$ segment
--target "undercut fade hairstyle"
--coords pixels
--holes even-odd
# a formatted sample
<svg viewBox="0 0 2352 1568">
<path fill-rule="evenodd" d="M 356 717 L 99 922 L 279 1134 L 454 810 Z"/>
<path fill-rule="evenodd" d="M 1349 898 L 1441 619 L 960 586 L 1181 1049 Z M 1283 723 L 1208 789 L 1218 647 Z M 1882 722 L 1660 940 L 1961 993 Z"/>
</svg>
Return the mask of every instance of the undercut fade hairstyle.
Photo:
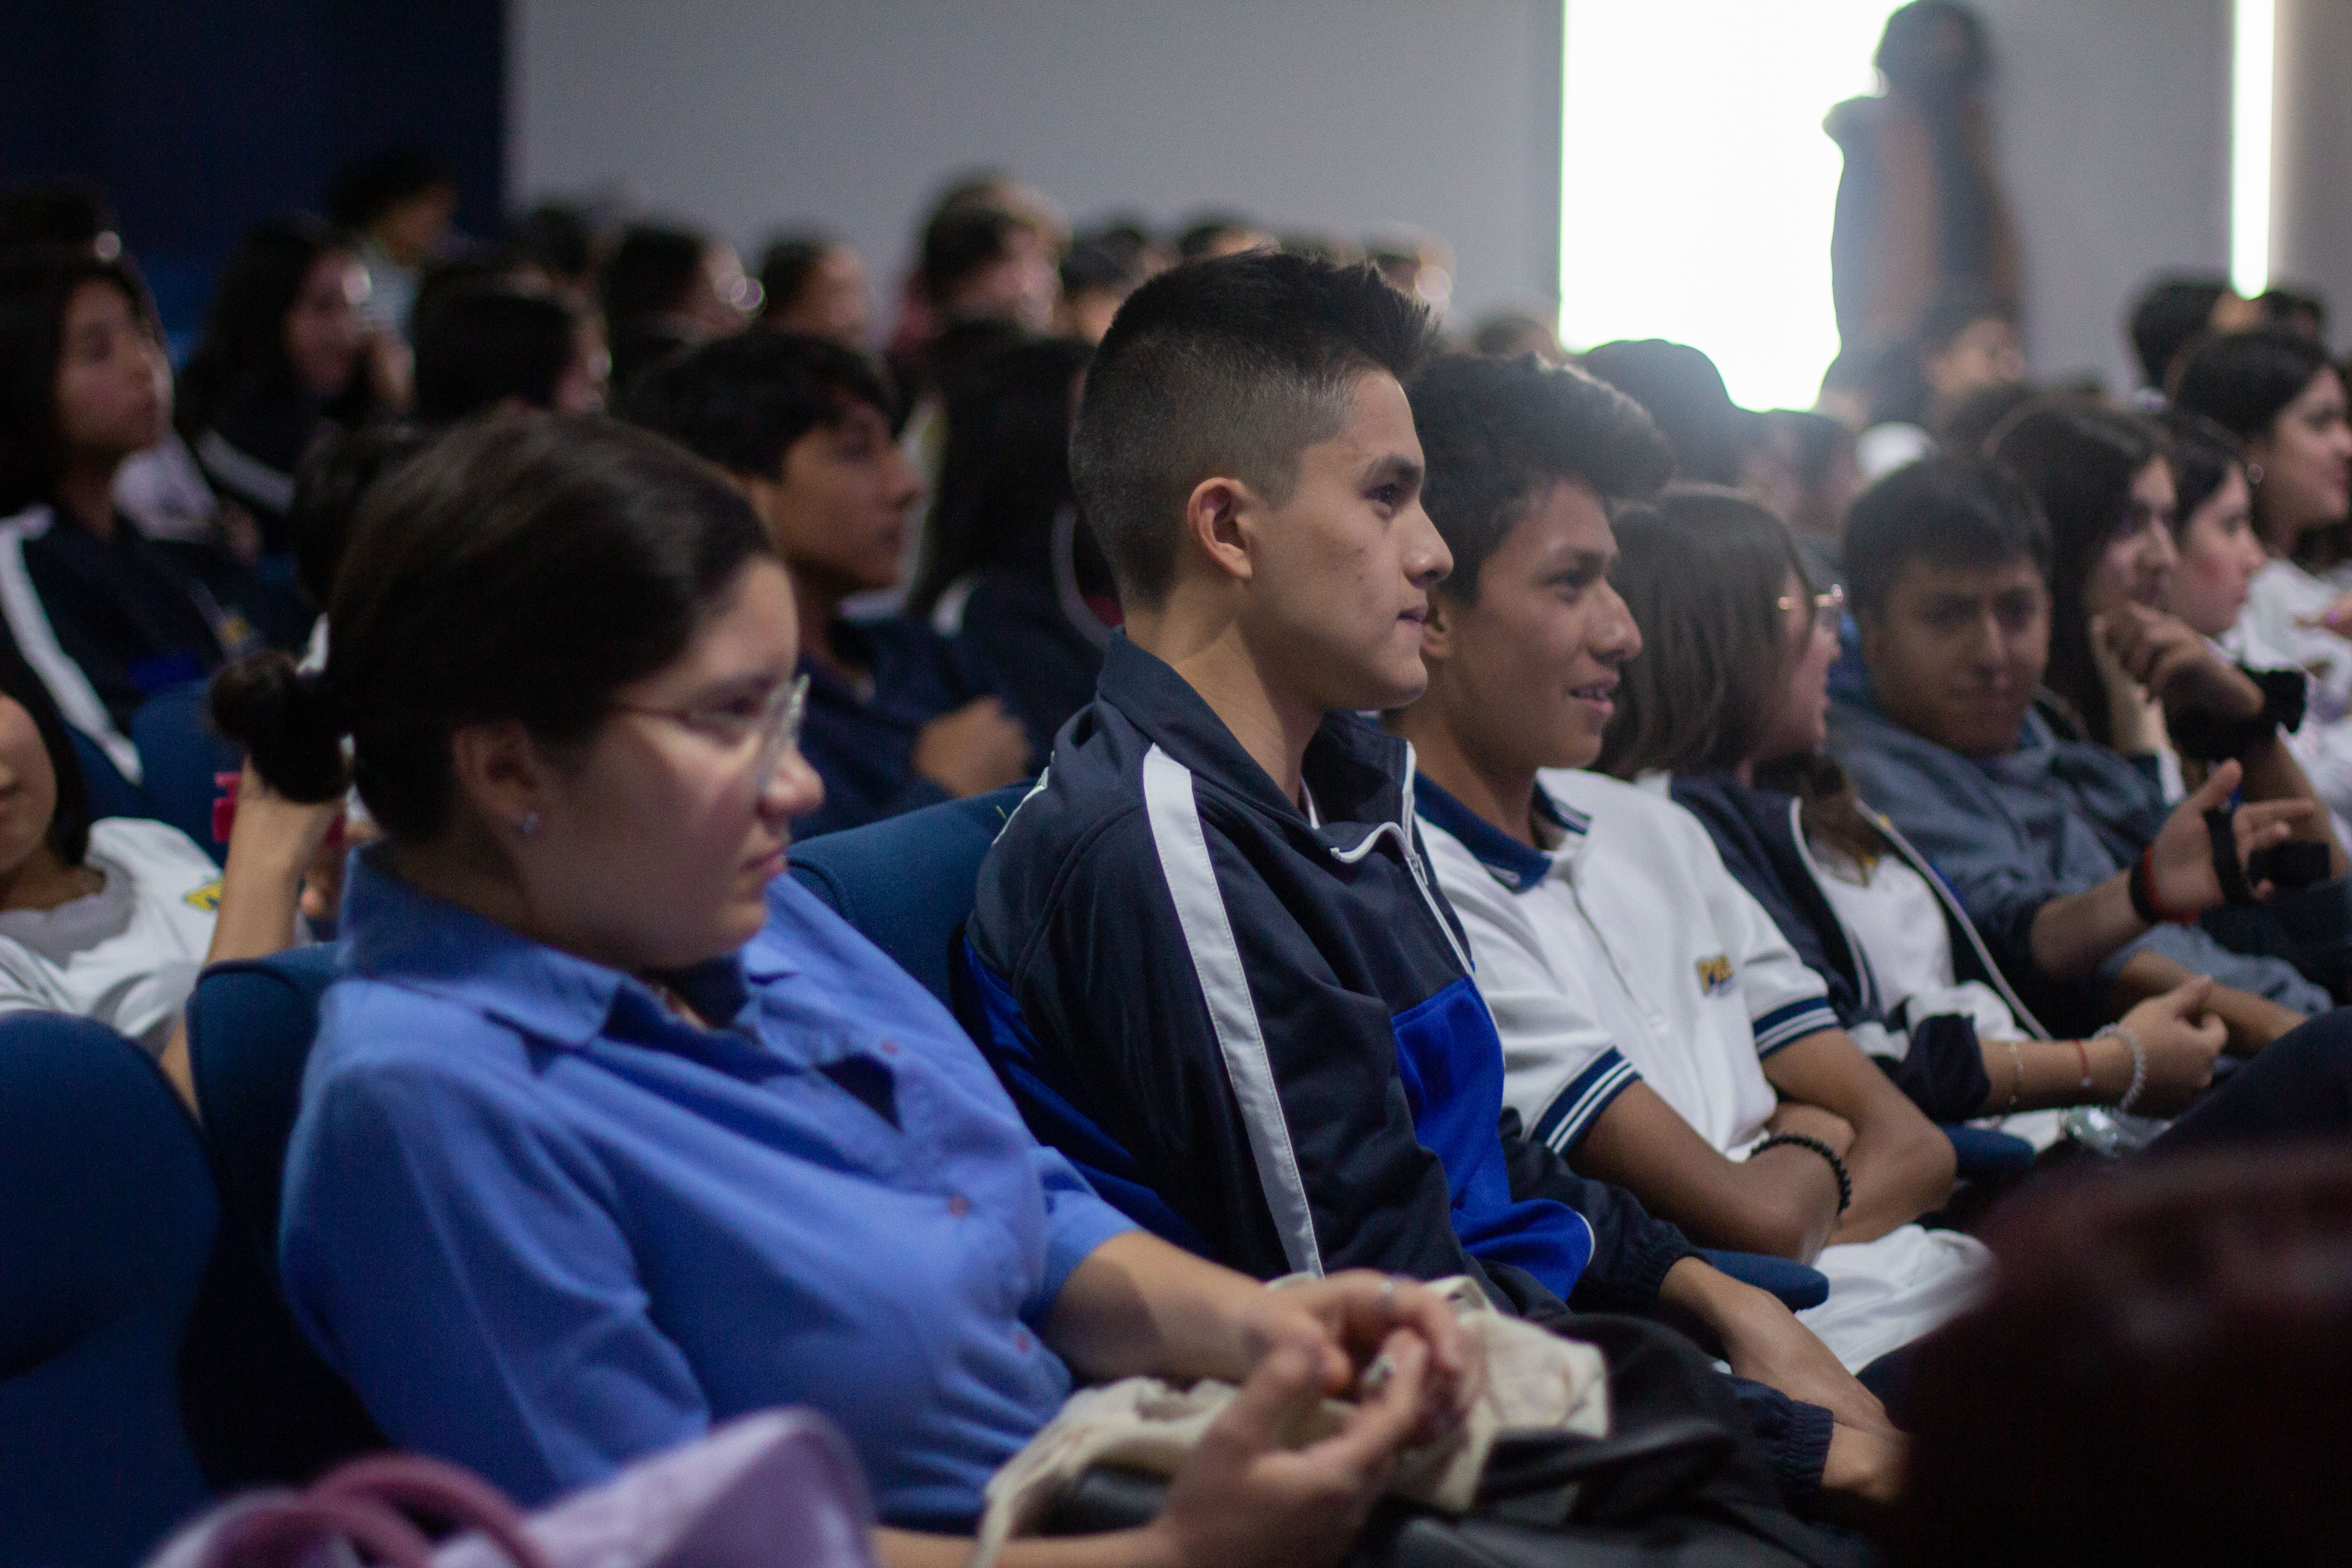
<svg viewBox="0 0 2352 1568">
<path fill-rule="evenodd" d="M 1278 506 L 1290 498 L 1304 449 L 1335 435 L 1345 421 L 1358 376 L 1377 372 L 1408 382 L 1429 351 L 1436 327 L 1426 307 L 1391 288 L 1369 266 L 1348 267 L 1274 252 L 1255 252 L 1181 265 L 1144 284 L 1123 302 L 1087 374 L 1071 441 L 1072 479 L 1080 509 L 1105 552 L 1124 604 L 1157 605 L 1172 585 L 1186 501 L 1200 482 L 1219 475 L 1239 479 Z"/>
<path fill-rule="evenodd" d="M 746 566 L 776 553 L 740 488 L 668 441 L 600 416 L 527 414 L 461 425 L 368 490 L 331 603 L 331 645 L 324 671 L 301 672 L 282 651 L 253 655 L 221 670 L 210 687 L 210 710 L 218 731 L 242 745 L 270 786 L 297 802 L 332 800 L 354 782 L 370 812 L 395 843 L 434 842 L 459 826 L 451 736 L 470 724 L 516 722 L 547 747 L 574 751 L 591 741 L 622 688 L 663 669 L 686 652 L 701 626 L 729 602 Z"/>
<path fill-rule="evenodd" d="M 630 387 L 623 412 L 630 421 L 666 437 L 732 474 L 772 479 L 778 475 L 792 447 L 814 428 L 836 426 L 855 405 L 869 405 L 896 428 L 898 405 L 884 374 L 867 355 L 830 340 L 802 332 L 763 331 L 718 340 L 646 371 Z"/>
<path fill-rule="evenodd" d="M 1422 503 L 1453 554 L 1454 568 L 1439 590 L 1465 606 L 1475 605 L 1483 563 L 1551 486 L 1565 479 L 1582 482 L 1607 504 L 1654 495 L 1674 470 L 1675 453 L 1650 416 L 1633 398 L 1578 369 L 1548 366 L 1534 353 L 1506 360 L 1451 354 L 1433 361 L 1411 383 L 1409 394 L 1427 467 Z"/>
<path fill-rule="evenodd" d="M 1853 614 L 1864 620 L 1883 614 L 1894 584 L 1913 563 L 1949 568 L 1994 567 L 2029 560 L 2047 582 L 2053 552 L 2049 530 L 2032 491 L 2011 471 L 1982 457 L 1955 455 L 1928 458 L 1896 469 L 1864 490 L 1850 511 L 1842 560 Z"/>
<path fill-rule="evenodd" d="M 2094 653 L 2084 590 L 2104 550 L 2131 521 L 2133 479 L 2152 463 L 2169 457 L 2162 429 L 2145 416 L 2075 399 L 2041 399 L 2018 410 L 1994 432 L 1989 442 L 1990 454 L 2032 489 L 2047 525 L 2053 552 L 2046 574 L 2052 595 L 2051 639 L 2044 684 L 2070 704 L 2090 737 L 2103 746 L 2113 740 L 2110 708 Z"/>
</svg>

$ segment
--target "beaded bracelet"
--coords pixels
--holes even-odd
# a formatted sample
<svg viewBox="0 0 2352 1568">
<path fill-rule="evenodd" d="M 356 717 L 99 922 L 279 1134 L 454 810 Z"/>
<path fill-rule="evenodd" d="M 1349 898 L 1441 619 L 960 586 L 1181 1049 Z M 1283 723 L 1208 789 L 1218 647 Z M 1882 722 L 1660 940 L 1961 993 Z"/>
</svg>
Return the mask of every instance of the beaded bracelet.
<svg viewBox="0 0 2352 1568">
<path fill-rule="evenodd" d="M 2129 1085 L 2114 1108 L 2119 1114 L 2131 1113 L 2145 1087 L 2147 1079 L 2147 1054 L 2145 1046 L 2135 1032 L 2121 1023 L 2111 1023 L 2097 1031 L 2094 1038 L 2113 1037 L 2122 1039 L 2131 1054 L 2133 1068 Z"/>
<path fill-rule="evenodd" d="M 1757 1145 L 1748 1157 L 1751 1159 L 1769 1149 L 1778 1146 L 1792 1146 L 1810 1150 L 1827 1161 L 1832 1167 L 1839 1190 L 1838 1215 L 1843 1215 L 1850 1206 L 1853 1194 L 1850 1173 L 1843 1159 L 1825 1142 L 1809 1135 L 1789 1132 L 1780 1132 L 1769 1136 Z"/>
</svg>

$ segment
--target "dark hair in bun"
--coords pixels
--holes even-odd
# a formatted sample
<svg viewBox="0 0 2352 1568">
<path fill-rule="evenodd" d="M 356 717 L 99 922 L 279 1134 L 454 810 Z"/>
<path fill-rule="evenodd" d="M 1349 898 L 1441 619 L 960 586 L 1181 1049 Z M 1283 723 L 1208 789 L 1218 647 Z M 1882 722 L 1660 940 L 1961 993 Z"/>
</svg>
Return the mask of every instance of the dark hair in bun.
<svg viewBox="0 0 2352 1568">
<path fill-rule="evenodd" d="M 338 576 L 330 611 L 331 657 L 322 676 L 299 675 L 283 655 L 259 655 L 226 668 L 213 683 L 214 716 L 222 732 L 246 744 L 265 781 L 296 800 L 327 800 L 343 786 L 342 737 L 352 740 L 352 777 L 373 818 L 395 839 L 432 840 L 451 824 L 450 735 L 463 725 L 514 721 L 550 744 L 583 742 L 609 712 L 613 692 L 672 663 L 747 563 L 774 552 L 749 501 L 723 475 L 665 439 L 602 416 L 530 414 L 461 426 L 369 489 Z"/>
</svg>

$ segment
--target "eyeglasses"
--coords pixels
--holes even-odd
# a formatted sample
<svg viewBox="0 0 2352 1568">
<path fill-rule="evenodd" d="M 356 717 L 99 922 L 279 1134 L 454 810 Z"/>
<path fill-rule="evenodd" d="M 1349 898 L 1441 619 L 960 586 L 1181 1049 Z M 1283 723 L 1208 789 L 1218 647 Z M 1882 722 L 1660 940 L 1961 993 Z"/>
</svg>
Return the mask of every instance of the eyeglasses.
<svg viewBox="0 0 2352 1568">
<path fill-rule="evenodd" d="M 1832 632 L 1838 631 L 1845 609 L 1846 595 L 1843 585 L 1833 584 L 1830 590 L 1812 596 L 1813 624 L 1816 630 Z M 1777 600 L 1778 608 L 1785 615 L 1796 609 L 1802 601 L 1798 596 L 1783 595 Z"/>
<path fill-rule="evenodd" d="M 615 702 L 616 710 L 668 720 L 710 740 L 725 749 L 739 750 L 756 738 L 758 744 L 751 767 L 756 785 L 764 790 L 785 756 L 797 748 L 804 717 L 810 678 L 804 674 L 759 697 L 747 696 L 721 704 L 703 708 L 670 709 Z"/>
</svg>

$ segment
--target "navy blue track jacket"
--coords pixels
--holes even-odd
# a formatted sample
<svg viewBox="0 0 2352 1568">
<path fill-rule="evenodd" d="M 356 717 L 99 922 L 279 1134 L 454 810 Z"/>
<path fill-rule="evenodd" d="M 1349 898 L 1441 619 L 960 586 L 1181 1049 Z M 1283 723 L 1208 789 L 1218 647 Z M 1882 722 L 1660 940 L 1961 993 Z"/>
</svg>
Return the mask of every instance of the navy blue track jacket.
<svg viewBox="0 0 2352 1568">
<path fill-rule="evenodd" d="M 1182 677 L 1120 635 L 1109 645 L 1096 701 L 1061 731 L 1047 774 L 1006 825 L 983 867 L 969 932 L 967 1018 L 1038 1136 L 1073 1158 L 1103 1195 L 1164 1237 L 1259 1277 L 1363 1266 L 1428 1279 L 1508 1264 L 1583 1310 L 1648 1310 L 1667 1268 L 1693 1251 L 1681 1234 L 1620 1190 L 1580 1178 L 1501 1114 L 1502 1052 L 1454 915 L 1426 873 L 1412 811 L 1411 748 L 1357 715 L 1332 715 L 1308 747 L 1302 770 L 1316 821 L 1283 794 Z"/>
</svg>

